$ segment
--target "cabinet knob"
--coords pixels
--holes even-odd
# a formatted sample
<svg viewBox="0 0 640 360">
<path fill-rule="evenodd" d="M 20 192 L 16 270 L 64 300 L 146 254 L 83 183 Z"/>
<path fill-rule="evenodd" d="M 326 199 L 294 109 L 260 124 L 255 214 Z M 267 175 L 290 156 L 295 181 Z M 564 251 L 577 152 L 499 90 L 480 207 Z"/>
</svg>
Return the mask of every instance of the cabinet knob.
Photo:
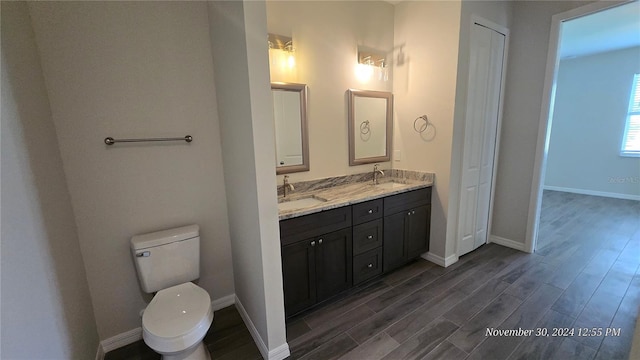
<svg viewBox="0 0 640 360">
<path fill-rule="evenodd" d="M 370 208 L 368 211 L 369 214 L 372 214 L 373 212 L 372 208 L 371 210 Z"/>
<path fill-rule="evenodd" d="M 414 213 L 415 215 L 415 210 L 414 210 L 411 212 L 413 216 Z"/>
<path fill-rule="evenodd" d="M 373 266 L 373 264 L 371 263 L 367 265 L 368 268 L 372 268 Z"/>
<path fill-rule="evenodd" d="M 374 236 L 370 235 L 366 238 L 368 239 L 372 239 L 373 237 Z"/>
<path fill-rule="evenodd" d="M 411 215 L 411 211 L 410 211 L 406 214 L 410 216 Z"/>
<path fill-rule="evenodd" d="M 312 247 L 315 246 L 316 242 L 315 241 L 311 241 L 311 245 Z"/>
<path fill-rule="evenodd" d="M 324 243 L 323 242 L 323 239 L 319 239 L 318 242 L 320 244 Z"/>
</svg>

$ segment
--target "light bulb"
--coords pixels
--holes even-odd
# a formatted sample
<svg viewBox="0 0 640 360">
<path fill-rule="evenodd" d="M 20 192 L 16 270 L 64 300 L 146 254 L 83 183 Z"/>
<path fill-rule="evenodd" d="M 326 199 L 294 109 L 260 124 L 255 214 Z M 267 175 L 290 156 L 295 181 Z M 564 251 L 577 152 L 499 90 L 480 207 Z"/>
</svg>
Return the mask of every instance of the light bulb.
<svg viewBox="0 0 640 360">
<path fill-rule="evenodd" d="M 293 53 L 289 53 L 287 61 L 289 68 L 291 68 L 295 67 L 295 55 L 294 57 Z"/>
</svg>

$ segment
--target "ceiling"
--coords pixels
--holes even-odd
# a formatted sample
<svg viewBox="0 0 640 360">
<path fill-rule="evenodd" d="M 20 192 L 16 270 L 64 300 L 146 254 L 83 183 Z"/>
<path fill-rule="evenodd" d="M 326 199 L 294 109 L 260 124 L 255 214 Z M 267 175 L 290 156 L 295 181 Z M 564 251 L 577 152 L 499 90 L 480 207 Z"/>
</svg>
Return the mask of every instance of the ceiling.
<svg viewBox="0 0 640 360">
<path fill-rule="evenodd" d="M 612 8 L 593 14 L 567 21 L 563 23 L 560 53 L 560 58 L 570 58 L 637 46 L 640 46 L 640 1 L 634 2 Z"/>
</svg>

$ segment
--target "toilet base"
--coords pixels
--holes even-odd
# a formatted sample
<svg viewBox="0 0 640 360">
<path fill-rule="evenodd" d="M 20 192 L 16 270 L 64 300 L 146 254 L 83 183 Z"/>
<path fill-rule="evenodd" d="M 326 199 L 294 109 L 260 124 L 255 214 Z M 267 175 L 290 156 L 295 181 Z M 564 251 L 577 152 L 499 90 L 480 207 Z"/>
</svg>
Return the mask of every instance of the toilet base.
<svg viewBox="0 0 640 360">
<path fill-rule="evenodd" d="M 199 344 L 190 349 L 188 349 L 182 352 L 168 355 L 169 354 L 162 354 L 162 360 L 211 360 L 210 354 L 208 350 L 202 341 L 200 341 Z"/>
</svg>

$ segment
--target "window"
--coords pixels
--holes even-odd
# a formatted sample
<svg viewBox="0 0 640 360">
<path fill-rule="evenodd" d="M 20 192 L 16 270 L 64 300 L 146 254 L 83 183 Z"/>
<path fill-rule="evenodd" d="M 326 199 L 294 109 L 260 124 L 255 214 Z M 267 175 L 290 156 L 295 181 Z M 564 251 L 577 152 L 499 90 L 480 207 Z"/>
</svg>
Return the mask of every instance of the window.
<svg viewBox="0 0 640 360">
<path fill-rule="evenodd" d="M 622 143 L 620 156 L 627 156 L 640 157 L 640 74 L 635 74 L 633 80 L 631 92 L 630 101 Z"/>
</svg>

